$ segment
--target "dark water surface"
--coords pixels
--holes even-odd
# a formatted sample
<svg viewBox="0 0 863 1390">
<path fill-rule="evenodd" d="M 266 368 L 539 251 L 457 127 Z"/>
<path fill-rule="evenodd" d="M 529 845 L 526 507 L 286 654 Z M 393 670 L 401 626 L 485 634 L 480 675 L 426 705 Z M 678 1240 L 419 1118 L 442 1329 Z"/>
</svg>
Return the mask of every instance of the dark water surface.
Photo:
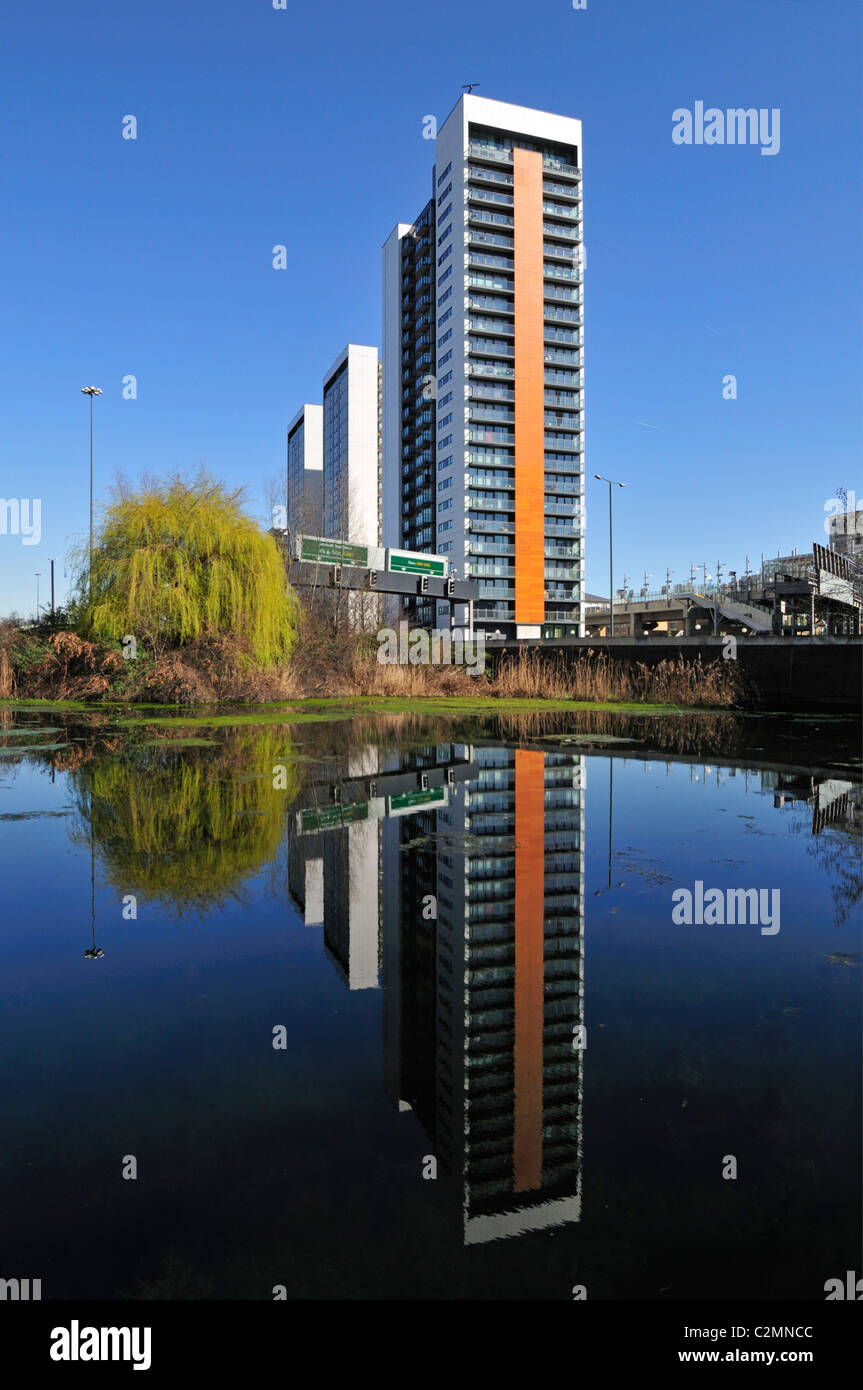
<svg viewBox="0 0 863 1390">
<path fill-rule="evenodd" d="M 41 1278 L 44 1298 L 270 1298 L 280 1284 L 290 1298 L 567 1298 L 582 1284 L 589 1299 L 823 1298 L 825 1280 L 860 1267 L 860 775 L 853 724 L 689 715 L 668 719 L 603 715 L 439 720 L 383 717 L 317 724 L 181 729 L 123 727 L 123 715 L 0 711 L 0 1057 L 0 1278 Z M 779 890 L 779 916 L 725 925 L 674 922 L 672 893 L 709 888 Z"/>
</svg>

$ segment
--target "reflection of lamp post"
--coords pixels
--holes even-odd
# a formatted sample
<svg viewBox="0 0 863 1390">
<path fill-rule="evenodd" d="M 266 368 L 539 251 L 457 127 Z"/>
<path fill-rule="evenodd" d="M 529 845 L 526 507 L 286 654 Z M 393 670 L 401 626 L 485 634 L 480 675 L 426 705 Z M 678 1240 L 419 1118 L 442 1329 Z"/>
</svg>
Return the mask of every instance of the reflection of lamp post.
<svg viewBox="0 0 863 1390">
<path fill-rule="evenodd" d="M 92 793 L 91 791 L 89 808 L 90 830 L 90 872 L 91 894 L 91 933 L 92 945 L 83 953 L 85 959 L 96 959 L 104 957 L 104 951 L 96 946 L 95 933 L 95 866 L 92 809 Z"/>
<path fill-rule="evenodd" d="M 93 447 L 93 397 L 102 394 L 102 390 L 92 385 L 81 389 L 82 393 L 89 395 L 90 405 L 90 473 L 89 496 L 89 554 L 88 577 L 88 597 L 91 594 L 93 550 L 94 486 Z"/>
<path fill-rule="evenodd" d="M 609 484 L 609 636 L 614 637 L 613 590 L 613 519 L 612 492 L 613 486 L 626 487 L 625 483 L 608 479 L 598 474 L 594 474 L 596 480 L 605 481 Z"/>
<path fill-rule="evenodd" d="M 609 817 L 608 840 L 608 882 L 606 888 L 595 890 L 594 896 L 598 896 L 612 888 L 613 842 L 613 773 L 614 757 L 609 753 Z M 625 886 L 625 881 L 620 881 L 617 886 L 621 887 Z"/>
</svg>

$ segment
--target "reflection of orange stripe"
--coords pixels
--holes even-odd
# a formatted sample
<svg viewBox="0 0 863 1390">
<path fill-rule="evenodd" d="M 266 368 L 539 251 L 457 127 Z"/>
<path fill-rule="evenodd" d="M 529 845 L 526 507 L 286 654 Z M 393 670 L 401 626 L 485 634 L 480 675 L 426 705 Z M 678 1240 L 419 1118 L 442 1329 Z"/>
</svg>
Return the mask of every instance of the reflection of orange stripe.
<svg viewBox="0 0 863 1390">
<path fill-rule="evenodd" d="M 542 161 L 539 152 L 513 149 L 514 193 L 514 239 L 515 426 L 515 622 L 541 624 L 544 618 L 544 399 Z"/>
<path fill-rule="evenodd" d="M 540 1189 L 542 1181 L 543 980 L 544 910 L 544 756 L 541 752 L 515 751 L 515 988 L 514 1107 L 514 1191 Z"/>
</svg>

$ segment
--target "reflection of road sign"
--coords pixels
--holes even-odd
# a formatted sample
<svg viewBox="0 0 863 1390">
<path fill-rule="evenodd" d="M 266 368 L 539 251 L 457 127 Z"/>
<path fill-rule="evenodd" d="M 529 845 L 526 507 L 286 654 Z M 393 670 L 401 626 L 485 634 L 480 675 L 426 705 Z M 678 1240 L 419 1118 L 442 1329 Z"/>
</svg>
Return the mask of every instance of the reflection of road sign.
<svg viewBox="0 0 863 1390">
<path fill-rule="evenodd" d="M 305 536 L 299 536 L 297 548 L 297 558 L 302 561 L 306 561 L 366 568 L 369 566 L 369 547 L 330 539 Z"/>
<path fill-rule="evenodd" d="M 335 828 L 341 825 L 368 819 L 369 808 L 367 801 L 357 803 L 337 804 L 316 809 L 300 810 L 299 817 L 301 833 Z"/>
<path fill-rule="evenodd" d="M 438 802 L 447 802 L 446 789 L 442 787 L 422 789 L 390 797 L 388 808 L 390 814 L 403 810 Z"/>
<path fill-rule="evenodd" d="M 397 551 L 390 548 L 387 553 L 387 569 L 391 572 L 396 572 L 445 577 L 447 572 L 447 562 L 444 558 L 416 553 Z"/>
</svg>

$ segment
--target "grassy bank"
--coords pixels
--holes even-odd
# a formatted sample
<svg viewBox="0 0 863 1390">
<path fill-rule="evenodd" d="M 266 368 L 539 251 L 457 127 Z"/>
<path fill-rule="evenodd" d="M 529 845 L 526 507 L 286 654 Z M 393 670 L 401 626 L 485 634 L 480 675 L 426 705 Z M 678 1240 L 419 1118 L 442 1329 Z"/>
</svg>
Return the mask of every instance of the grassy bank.
<svg viewBox="0 0 863 1390">
<path fill-rule="evenodd" d="M 420 701 L 445 699 L 450 702 L 527 701 L 569 707 L 582 706 L 731 709 L 745 705 L 745 693 L 737 663 L 723 660 L 684 662 L 681 658 L 664 660 L 652 667 L 589 650 L 569 664 L 535 650 L 506 655 L 493 673 L 473 674 L 463 666 L 379 664 L 375 638 L 331 632 L 308 624 L 288 665 L 273 671 L 261 671 L 240 639 L 207 640 L 166 651 L 141 649 L 129 660 L 120 643 L 90 643 L 72 632 L 22 627 L 8 622 L 0 625 L 0 699 L 71 701 L 193 708 L 210 705 L 257 704 L 321 699 L 397 701 L 414 710 Z"/>
</svg>

